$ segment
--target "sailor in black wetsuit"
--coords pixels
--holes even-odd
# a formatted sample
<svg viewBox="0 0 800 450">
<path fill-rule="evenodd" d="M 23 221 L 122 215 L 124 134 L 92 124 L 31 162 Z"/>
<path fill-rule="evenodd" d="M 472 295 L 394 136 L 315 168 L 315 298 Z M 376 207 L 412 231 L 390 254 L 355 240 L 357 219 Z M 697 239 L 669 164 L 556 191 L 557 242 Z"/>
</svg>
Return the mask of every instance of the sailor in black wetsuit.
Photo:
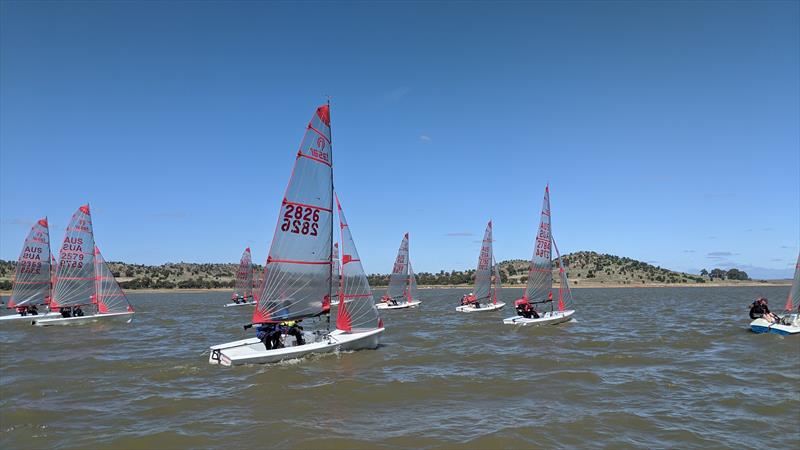
<svg viewBox="0 0 800 450">
<path fill-rule="evenodd" d="M 778 317 L 769 311 L 767 298 L 761 297 L 754 301 L 751 305 L 749 315 L 751 319 L 763 318 L 769 322 L 773 323 L 777 321 Z"/>
</svg>

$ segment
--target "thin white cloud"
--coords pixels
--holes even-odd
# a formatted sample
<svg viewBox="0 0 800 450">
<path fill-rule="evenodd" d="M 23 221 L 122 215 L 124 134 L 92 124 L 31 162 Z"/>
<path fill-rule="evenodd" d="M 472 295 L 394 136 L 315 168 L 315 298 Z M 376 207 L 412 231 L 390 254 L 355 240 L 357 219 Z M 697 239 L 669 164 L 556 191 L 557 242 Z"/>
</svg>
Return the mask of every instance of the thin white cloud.
<svg viewBox="0 0 800 450">
<path fill-rule="evenodd" d="M 150 214 L 150 218 L 157 219 L 183 219 L 188 218 L 189 214 L 183 211 L 172 211 L 170 212 L 162 212 Z"/>
<path fill-rule="evenodd" d="M 429 142 L 432 140 L 430 136 L 423 134 L 419 136 L 420 141 Z"/>
<path fill-rule="evenodd" d="M 410 87 L 398 87 L 384 94 L 384 98 L 389 101 L 397 101 L 408 95 L 412 90 Z"/>
</svg>

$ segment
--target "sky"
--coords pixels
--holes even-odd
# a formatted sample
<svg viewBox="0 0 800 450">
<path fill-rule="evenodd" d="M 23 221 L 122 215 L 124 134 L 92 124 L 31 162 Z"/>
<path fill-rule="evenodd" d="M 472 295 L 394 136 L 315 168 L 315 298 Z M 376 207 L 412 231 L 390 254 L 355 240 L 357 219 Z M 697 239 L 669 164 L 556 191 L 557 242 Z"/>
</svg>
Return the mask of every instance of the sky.
<svg viewBox="0 0 800 450">
<path fill-rule="evenodd" d="M 254 261 L 264 262 L 297 148 L 314 109 L 330 96 L 335 183 L 367 273 L 389 273 L 404 231 L 410 233 L 411 262 L 417 272 L 475 268 L 485 222 L 493 219 L 496 259 L 530 259 L 545 185 L 550 183 L 553 233 L 562 253 L 587 250 L 626 256 L 680 271 L 737 267 L 758 278 L 790 277 L 800 246 L 800 2 L 342 2 L 4 2 L 0 3 L 0 259 L 16 260 L 31 223 L 48 215 L 53 242 L 59 242 L 70 216 L 80 204 L 91 203 L 96 240 L 106 259 L 147 264 L 170 262 L 236 262 L 246 246 L 252 247 Z"/>
</svg>

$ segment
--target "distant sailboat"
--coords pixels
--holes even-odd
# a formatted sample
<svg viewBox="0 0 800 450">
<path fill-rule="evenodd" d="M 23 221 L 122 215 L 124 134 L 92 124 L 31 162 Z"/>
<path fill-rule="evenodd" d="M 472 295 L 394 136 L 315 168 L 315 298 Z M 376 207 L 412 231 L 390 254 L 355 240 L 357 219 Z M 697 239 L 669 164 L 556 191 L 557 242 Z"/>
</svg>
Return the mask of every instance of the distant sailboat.
<svg viewBox="0 0 800 450">
<path fill-rule="evenodd" d="M 421 302 L 418 297 L 416 280 L 411 267 L 409 256 L 409 234 L 405 233 L 396 257 L 386 294 L 381 299 L 381 303 L 376 305 L 378 309 L 401 309 L 418 306 Z"/>
<path fill-rule="evenodd" d="M 482 312 L 498 310 L 505 306 L 505 302 L 498 302 L 497 297 L 501 289 L 500 280 L 498 269 L 494 259 L 493 250 L 492 227 L 492 221 L 490 220 L 486 227 L 479 257 L 478 265 L 475 274 L 475 287 L 472 295 L 466 295 L 462 298 L 461 305 L 456 307 L 456 311 L 468 313 L 475 312 Z"/>
<path fill-rule="evenodd" d="M 558 250 L 552 236 L 550 209 L 549 186 L 546 186 L 545 191 L 540 223 L 536 239 L 535 249 L 531 260 L 526 289 L 522 298 L 515 301 L 515 306 L 519 315 L 504 319 L 503 324 L 526 325 L 544 325 L 561 323 L 570 320 L 575 311 L 567 308 L 572 302 L 572 297 L 565 269 Z M 558 309 L 554 310 L 553 288 L 552 284 L 552 251 L 555 246 L 559 269 L 560 283 L 558 291 Z M 534 309 L 536 304 L 550 304 L 550 311 L 540 313 Z"/>
<path fill-rule="evenodd" d="M 58 271 L 50 308 L 61 312 L 61 317 L 36 319 L 31 322 L 37 326 L 68 325 L 84 324 L 99 321 L 116 320 L 130 322 L 134 316 L 134 311 L 118 284 L 95 244 L 89 205 L 79 207 L 73 216 L 66 230 L 65 237 L 60 252 Z M 90 308 L 89 314 L 82 312 L 83 307 Z"/>
<path fill-rule="evenodd" d="M 248 246 L 243 253 L 240 262 L 237 272 L 235 281 L 234 290 L 231 297 L 232 302 L 225 304 L 224 307 L 230 307 L 252 305 L 256 304 L 253 293 L 254 281 L 254 271 L 250 249 Z"/>
<path fill-rule="evenodd" d="M 334 233 L 334 200 L 329 105 L 318 107 L 309 124 L 295 160 L 295 165 L 280 207 L 279 220 L 271 245 L 251 324 L 244 328 L 256 325 L 259 336 L 210 347 L 209 363 L 229 366 L 253 363 L 268 363 L 297 358 L 314 353 L 326 353 L 341 350 L 373 349 L 378 346 L 379 338 L 384 329 L 373 303 L 372 294 L 357 255 L 349 229 L 339 206 L 340 227 L 342 234 L 342 280 L 339 297 L 345 301 L 339 304 L 335 330 L 298 331 L 284 323 L 320 316 L 329 312 L 333 286 L 332 277 Z M 265 336 L 275 337 L 277 332 L 277 349 Z M 295 332 L 294 339 L 284 336 L 285 331 Z"/>
<path fill-rule="evenodd" d="M 793 335 L 800 334 L 800 311 L 793 309 L 797 306 L 800 310 L 800 255 L 798 255 L 792 284 L 784 309 L 787 314 L 783 315 L 779 323 L 772 323 L 763 318 L 758 318 L 752 321 L 750 325 L 751 330 L 756 333 L 773 333 L 783 335 Z"/>
<path fill-rule="evenodd" d="M 49 229 L 47 217 L 37 221 L 32 227 L 25 241 L 16 265 L 11 297 L 8 299 L 7 308 L 15 310 L 17 314 L 0 316 L 0 323 L 27 323 L 33 318 L 60 316 L 58 312 L 38 311 L 38 307 L 49 304 L 52 293 L 52 286 L 53 261 L 50 248 Z"/>
</svg>

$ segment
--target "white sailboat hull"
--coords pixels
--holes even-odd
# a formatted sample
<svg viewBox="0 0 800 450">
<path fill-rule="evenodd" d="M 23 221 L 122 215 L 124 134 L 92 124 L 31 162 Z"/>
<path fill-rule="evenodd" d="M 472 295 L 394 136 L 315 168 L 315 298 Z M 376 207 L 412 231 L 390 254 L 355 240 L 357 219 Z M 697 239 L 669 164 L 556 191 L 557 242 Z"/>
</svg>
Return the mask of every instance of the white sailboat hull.
<svg viewBox="0 0 800 450">
<path fill-rule="evenodd" d="M 521 316 L 515 316 L 507 318 L 503 320 L 503 324 L 515 325 L 530 326 L 553 325 L 565 322 L 571 320 L 572 316 L 575 312 L 574 310 L 567 310 L 563 311 L 555 311 L 551 312 L 549 311 L 541 314 L 540 318 L 525 318 Z"/>
<path fill-rule="evenodd" d="M 376 304 L 376 309 L 386 310 L 397 309 L 414 308 L 421 304 L 421 301 L 410 301 L 412 302 L 400 303 L 397 305 L 392 305 L 389 303 L 380 303 Z"/>
<path fill-rule="evenodd" d="M 312 354 L 319 354 L 330 353 L 342 350 L 351 350 L 374 349 L 378 347 L 380 336 L 385 328 L 379 328 L 370 331 L 348 333 L 340 330 L 336 330 L 325 336 L 316 337 L 313 333 L 303 332 L 308 343 L 298 346 L 293 338 L 286 337 L 283 348 L 266 350 L 264 344 L 255 337 L 210 347 L 209 363 L 230 366 L 249 364 L 264 364 L 299 358 Z M 318 339 L 314 342 L 310 342 L 310 339 Z"/>
<path fill-rule="evenodd" d="M 37 315 L 33 315 L 29 314 L 25 316 L 22 316 L 18 314 L 0 316 L 0 323 L 22 323 L 27 324 L 34 320 L 42 318 L 57 317 L 61 317 L 61 314 L 57 312 L 45 312 Z"/>
<path fill-rule="evenodd" d="M 250 306 L 255 305 L 258 303 L 255 301 L 247 301 L 249 302 L 241 303 L 228 303 L 222 306 L 227 307 L 231 307 Z"/>
<path fill-rule="evenodd" d="M 119 313 L 108 313 L 88 315 L 73 317 L 59 317 L 55 318 L 35 319 L 31 321 L 31 324 L 35 326 L 57 326 L 80 325 L 97 322 L 122 322 L 129 323 L 133 320 L 134 312 L 121 312 Z"/>
<path fill-rule="evenodd" d="M 793 335 L 800 334 L 800 321 L 797 314 L 791 314 L 788 318 L 791 324 L 779 324 L 771 323 L 762 318 L 755 319 L 750 324 L 750 330 L 758 334 L 769 333 L 784 335 Z"/>
<path fill-rule="evenodd" d="M 491 303 L 481 304 L 480 308 L 476 308 L 473 304 L 468 305 L 464 305 L 456 307 L 456 311 L 466 313 L 481 312 L 485 312 L 499 310 L 505 306 L 505 302 L 499 302 L 495 303 Z"/>
</svg>

